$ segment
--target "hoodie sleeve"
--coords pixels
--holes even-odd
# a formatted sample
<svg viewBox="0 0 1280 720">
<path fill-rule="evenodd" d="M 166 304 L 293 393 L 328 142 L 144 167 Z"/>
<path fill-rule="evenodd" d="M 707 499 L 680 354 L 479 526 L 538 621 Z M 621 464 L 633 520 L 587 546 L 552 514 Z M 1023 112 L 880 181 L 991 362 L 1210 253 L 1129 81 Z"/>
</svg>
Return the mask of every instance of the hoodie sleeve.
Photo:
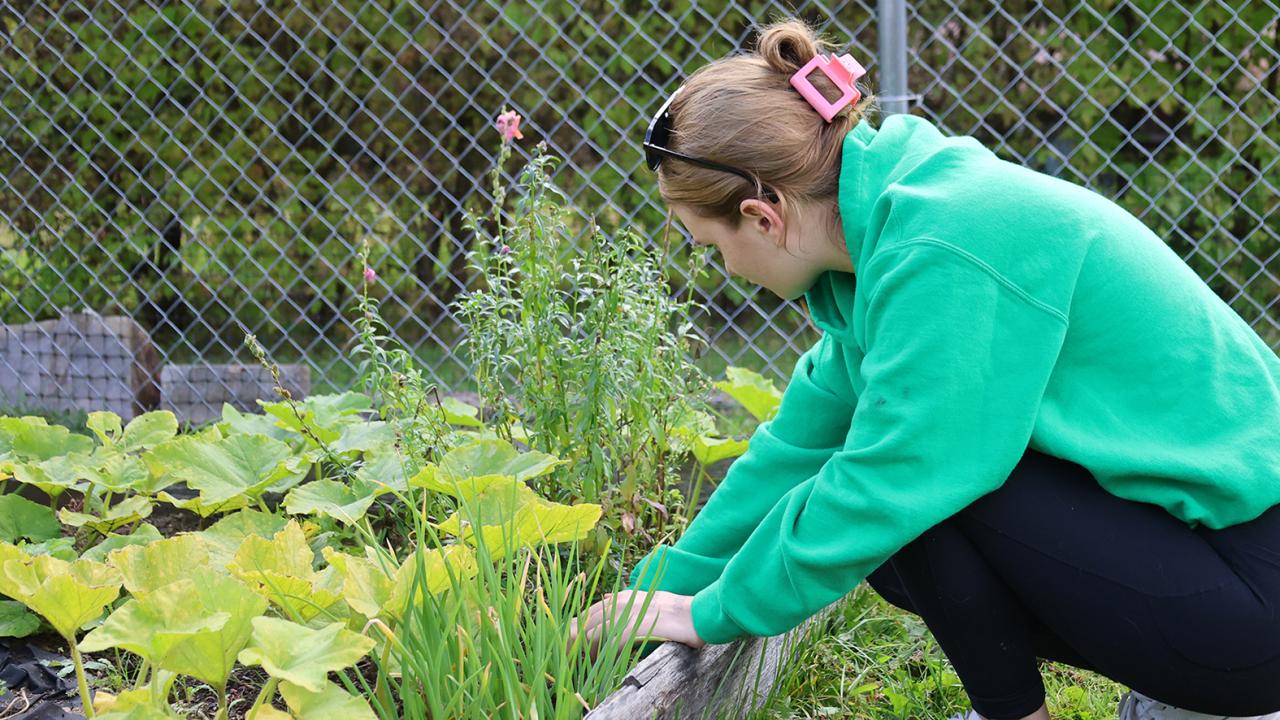
<svg viewBox="0 0 1280 720">
<path fill-rule="evenodd" d="M 750 438 L 747 451 L 732 463 L 725 477 L 674 545 L 660 545 L 639 561 L 630 576 L 629 589 L 662 590 L 690 596 L 713 582 L 749 535 L 780 498 L 797 485 L 811 477 L 842 446 L 853 413 L 852 390 L 837 391 L 850 385 L 840 346 L 825 335 L 799 358 L 774 418 L 759 425 Z"/>
<path fill-rule="evenodd" d="M 1064 339 L 1067 323 L 1065 314 L 1038 300 L 962 250 L 929 240 L 916 240 L 874 259 L 865 323 L 867 352 L 860 369 L 865 384 L 843 446 L 813 475 L 780 497 L 716 579 L 692 599 L 693 628 L 707 643 L 725 643 L 744 636 L 769 636 L 784 633 L 846 594 L 903 546 L 983 495 L 1000 487 L 1026 451 L 1043 395 Z"/>
</svg>

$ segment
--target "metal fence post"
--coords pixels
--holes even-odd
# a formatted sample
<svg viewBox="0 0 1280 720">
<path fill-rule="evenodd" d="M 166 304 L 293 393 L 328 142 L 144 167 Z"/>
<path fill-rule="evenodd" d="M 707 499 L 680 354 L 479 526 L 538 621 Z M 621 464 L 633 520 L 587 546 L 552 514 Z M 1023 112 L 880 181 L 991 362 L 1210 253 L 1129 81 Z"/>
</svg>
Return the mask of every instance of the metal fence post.
<svg viewBox="0 0 1280 720">
<path fill-rule="evenodd" d="M 907 25 L 905 0 L 879 0 L 878 7 L 879 67 L 880 81 L 880 105 L 884 114 L 904 113 L 908 111 L 907 62 Z"/>
</svg>

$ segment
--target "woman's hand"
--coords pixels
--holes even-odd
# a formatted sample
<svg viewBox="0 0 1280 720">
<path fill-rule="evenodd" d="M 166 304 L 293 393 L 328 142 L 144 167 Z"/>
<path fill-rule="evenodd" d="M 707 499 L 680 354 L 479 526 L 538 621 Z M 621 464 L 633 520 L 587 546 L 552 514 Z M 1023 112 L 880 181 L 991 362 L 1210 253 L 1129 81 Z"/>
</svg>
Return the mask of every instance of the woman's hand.
<svg viewBox="0 0 1280 720">
<path fill-rule="evenodd" d="M 579 634 L 584 635 L 593 659 L 597 656 L 605 632 L 615 633 L 618 626 L 625 622 L 627 627 L 623 642 L 658 639 L 679 641 L 694 648 L 701 648 L 706 644 L 694 630 L 691 613 L 692 596 L 679 595 L 665 591 L 624 590 L 617 593 L 606 594 L 603 599 L 590 607 L 580 628 L 576 618 L 571 621 L 569 645 L 570 655 Z"/>
</svg>

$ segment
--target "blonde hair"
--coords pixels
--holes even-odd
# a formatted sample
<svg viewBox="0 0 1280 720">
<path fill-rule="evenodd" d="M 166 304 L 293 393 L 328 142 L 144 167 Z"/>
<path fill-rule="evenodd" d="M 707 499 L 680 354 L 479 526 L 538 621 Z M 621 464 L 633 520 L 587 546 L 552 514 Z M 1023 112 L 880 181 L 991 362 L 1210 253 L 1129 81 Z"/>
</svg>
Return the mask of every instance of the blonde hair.
<svg viewBox="0 0 1280 720">
<path fill-rule="evenodd" d="M 670 108 L 673 129 L 669 144 L 673 150 L 737 167 L 756 177 L 756 184 L 732 173 L 710 169 L 676 159 L 665 158 L 657 171 L 659 191 L 665 202 L 689 207 L 700 216 L 725 221 L 735 230 L 741 222 L 740 202 L 761 194 L 761 185 L 775 189 L 784 209 L 796 201 L 831 205 L 833 223 L 838 217 L 837 195 L 843 137 L 865 116 L 876 110 L 876 98 L 864 89 L 861 101 L 845 107 L 828 123 L 790 84 L 790 77 L 820 52 L 830 52 L 833 47 L 801 19 L 787 18 L 761 27 L 755 53 L 720 58 L 690 74 Z M 818 70 L 808 75 L 812 84 L 831 101 L 841 93 L 825 75 Z"/>
</svg>

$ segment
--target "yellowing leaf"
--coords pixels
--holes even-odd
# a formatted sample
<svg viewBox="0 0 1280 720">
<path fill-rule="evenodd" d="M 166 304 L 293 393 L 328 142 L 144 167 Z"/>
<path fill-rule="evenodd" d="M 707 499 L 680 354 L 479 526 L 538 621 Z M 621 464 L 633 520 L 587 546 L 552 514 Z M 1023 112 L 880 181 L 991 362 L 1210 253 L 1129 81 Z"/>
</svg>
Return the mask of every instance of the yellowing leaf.
<svg viewBox="0 0 1280 720">
<path fill-rule="evenodd" d="M 85 624 L 98 618 L 104 610 L 119 595 L 120 577 L 115 569 L 99 563 L 81 560 L 69 562 L 47 555 L 31 556 L 6 543 L 0 543 L 0 592 L 22 603 L 48 621 L 61 636 L 73 642 L 77 630 Z"/>
<path fill-rule="evenodd" d="M 204 568 L 208 566 L 208 549 L 202 537 L 196 534 L 185 534 L 144 545 L 125 547 L 108 554 L 108 562 L 119 570 L 126 588 L 133 594 L 156 590 L 166 585 L 188 577 L 194 568 Z"/>
<path fill-rule="evenodd" d="M 199 534 L 206 542 L 209 548 L 211 562 L 221 569 L 229 565 L 246 538 L 254 535 L 268 540 L 285 527 L 288 521 L 285 517 L 254 510 L 243 510 L 227 515 Z"/>
<path fill-rule="evenodd" d="M 725 459 L 742 455 L 748 449 L 748 441 L 729 438 L 719 438 L 704 436 L 696 436 L 692 442 L 692 450 L 695 458 L 702 466 L 708 466 Z"/>
<path fill-rule="evenodd" d="M 744 406 L 757 420 L 764 421 L 773 417 L 781 401 L 782 393 L 776 387 L 772 380 L 768 380 L 758 373 L 738 367 L 730 367 L 726 369 L 727 380 L 714 383 L 716 387 L 724 391 Z"/>
<path fill-rule="evenodd" d="M 280 691 L 294 717 L 307 720 L 376 720 L 377 717 L 369 705 L 364 699 L 350 695 L 345 690 L 331 682 L 327 684 L 321 692 L 314 692 L 301 686 L 285 681 L 280 684 Z"/>
<path fill-rule="evenodd" d="M 339 609 L 334 606 L 341 600 L 340 591 L 324 586 L 324 577 L 313 570 L 314 555 L 297 521 L 291 521 L 270 540 L 254 536 L 247 537 L 228 569 L 290 616 L 305 622 L 314 619 L 324 612 Z"/>
<path fill-rule="evenodd" d="M 341 575 L 343 597 L 350 607 L 367 618 L 372 619 L 379 616 L 390 599 L 394 588 L 394 577 L 399 567 L 391 563 L 387 568 L 371 547 L 367 558 L 344 554 L 326 546 L 323 551 L 326 561 Z"/>
<path fill-rule="evenodd" d="M 522 482 L 507 477 L 505 486 L 497 483 L 490 484 L 484 491 L 463 503 L 463 508 L 436 526 L 475 545 L 481 541 L 492 557 L 503 557 L 518 546 L 569 541 L 584 538 L 601 517 L 601 506 L 593 504 L 565 505 L 544 500 Z"/>
<path fill-rule="evenodd" d="M 463 402 L 453 397 L 446 396 L 441 402 L 441 408 L 448 423 L 455 425 L 474 427 L 482 427 L 483 423 L 478 419 L 479 408 Z"/>
<path fill-rule="evenodd" d="M 420 487 L 461 499 L 471 499 L 493 486 L 508 486 L 515 481 L 512 475 L 476 475 L 459 478 L 442 471 L 436 466 L 428 465 L 408 481 L 411 486 Z"/>
<path fill-rule="evenodd" d="M 315 630 L 284 620 L 264 616 L 252 619 L 254 632 L 248 647 L 239 654 L 239 661 L 246 665 L 261 665 L 268 674 L 275 678 L 289 682 L 316 693 L 322 693 L 327 685 L 327 673 L 344 669 L 356 663 L 375 645 L 372 639 L 346 630 L 340 622 Z"/>
<path fill-rule="evenodd" d="M 289 713 L 264 704 L 248 714 L 245 720 L 294 720 L 294 716 Z"/>
<path fill-rule="evenodd" d="M 265 598 L 229 576 L 210 573 L 198 583 L 187 581 L 172 584 L 142 599 L 161 609 L 183 603 L 209 616 L 226 614 L 226 622 L 217 627 L 182 635 L 167 632 L 159 638 L 165 644 L 163 655 L 155 661 L 159 667 L 206 682 L 215 688 L 224 687 L 235 664 L 238 653 L 246 646 L 253 631 L 252 620 L 266 612 L 268 604 Z"/>
<path fill-rule="evenodd" d="M 391 597 L 382 610 L 390 618 L 399 620 L 410 602 L 419 603 L 423 601 L 423 589 L 435 596 L 454 588 L 454 584 L 475 577 L 479 569 L 474 554 L 468 546 L 460 544 L 453 544 L 441 549 L 419 549 L 405 561 L 397 571 Z M 424 573 L 422 579 L 417 579 L 420 573 Z"/>
</svg>

